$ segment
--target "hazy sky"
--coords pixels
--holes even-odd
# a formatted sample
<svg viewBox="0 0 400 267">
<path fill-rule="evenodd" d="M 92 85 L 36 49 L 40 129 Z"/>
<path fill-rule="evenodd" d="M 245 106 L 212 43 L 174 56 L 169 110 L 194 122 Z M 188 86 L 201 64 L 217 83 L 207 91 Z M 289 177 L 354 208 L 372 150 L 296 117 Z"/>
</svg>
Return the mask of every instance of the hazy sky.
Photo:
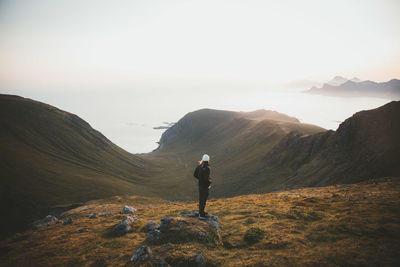
<svg viewBox="0 0 400 267">
<path fill-rule="evenodd" d="M 250 0 L 236 1 L 189 1 L 162 1 L 42 0 L 0 0 L 0 81 L 4 87 L 27 86 L 26 90 L 37 88 L 65 88 L 69 90 L 96 89 L 100 86 L 127 87 L 138 85 L 149 87 L 169 86 L 182 88 L 199 80 L 204 83 L 240 81 L 274 85 L 300 79 L 307 79 L 324 81 L 335 75 L 353 76 L 380 81 L 400 76 L 400 0 L 320 1 L 254 1 Z"/>
<path fill-rule="evenodd" d="M 229 0 L 223 1 L 113 0 L 0 0 L 0 92 L 21 95 L 39 100 L 77 114 L 118 144 L 132 152 L 150 151 L 161 132 L 150 129 L 164 121 L 176 121 L 186 113 L 202 107 L 248 110 L 259 108 L 273 109 L 328 128 L 335 128 L 339 122 L 360 109 L 375 107 L 387 101 L 366 99 L 346 100 L 346 108 L 338 109 L 343 101 L 330 98 L 299 97 L 291 93 L 288 84 L 307 86 L 304 80 L 324 82 L 337 75 L 382 81 L 400 77 L 400 0 L 341 0 L 327 1 L 319 0 L 241 1 Z M 200 92 L 204 97 L 200 99 L 192 92 Z M 264 93 L 276 90 L 279 96 Z"/>
</svg>

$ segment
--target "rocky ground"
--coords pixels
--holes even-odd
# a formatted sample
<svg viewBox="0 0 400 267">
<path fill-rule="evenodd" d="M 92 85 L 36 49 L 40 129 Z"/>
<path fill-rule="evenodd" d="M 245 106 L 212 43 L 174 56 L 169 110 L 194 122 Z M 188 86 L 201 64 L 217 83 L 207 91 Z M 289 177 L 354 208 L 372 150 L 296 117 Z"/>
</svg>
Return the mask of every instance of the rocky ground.
<svg viewBox="0 0 400 267">
<path fill-rule="evenodd" d="M 353 185 L 340 185 L 316 188 L 306 188 L 265 194 L 249 195 L 232 198 L 208 200 L 207 211 L 211 214 L 204 220 L 200 220 L 195 212 L 198 203 L 190 202 L 169 202 L 164 200 L 134 196 L 118 196 L 107 199 L 91 201 L 82 206 L 63 213 L 57 218 L 50 215 L 34 224 L 32 230 L 15 235 L 11 238 L 2 242 L 0 249 L 0 266 L 50 266 L 54 265 L 69 266 L 134 266 L 138 265 L 151 266 L 284 266 L 292 265 L 311 266 L 400 266 L 400 178 L 384 178 Z"/>
</svg>

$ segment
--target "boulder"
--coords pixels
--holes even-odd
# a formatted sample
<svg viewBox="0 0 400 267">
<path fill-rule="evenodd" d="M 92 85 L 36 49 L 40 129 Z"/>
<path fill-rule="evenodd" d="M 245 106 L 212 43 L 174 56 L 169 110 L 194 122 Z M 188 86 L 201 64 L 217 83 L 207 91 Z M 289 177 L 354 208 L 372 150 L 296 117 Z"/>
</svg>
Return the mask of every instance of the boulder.
<svg viewBox="0 0 400 267">
<path fill-rule="evenodd" d="M 47 215 L 46 217 L 38 221 L 37 221 L 33 224 L 33 228 L 35 229 L 43 227 L 50 225 L 56 224 L 59 221 L 55 216 L 51 215 Z"/>
<path fill-rule="evenodd" d="M 156 223 L 158 222 L 150 221 L 152 222 L 147 223 L 145 227 L 144 226 L 142 230 L 145 232 L 148 232 L 152 230 L 155 230 L 160 228 L 160 224 Z"/>
<path fill-rule="evenodd" d="M 183 243 L 195 241 L 203 243 L 207 243 L 211 245 L 216 245 L 221 243 L 220 235 L 216 228 L 209 223 L 198 219 L 199 218 L 191 218 L 173 217 L 169 216 L 161 219 L 159 230 L 155 229 L 148 232 L 146 240 L 152 243 L 160 244 L 169 242 L 172 243 Z"/>
<path fill-rule="evenodd" d="M 195 258 L 195 262 L 196 266 L 197 266 L 201 267 L 206 266 L 207 262 L 206 259 L 202 253 L 201 251 Z"/>
<path fill-rule="evenodd" d="M 146 241 L 151 242 L 156 242 L 160 240 L 162 235 L 162 234 L 159 230 L 155 229 L 150 231 L 147 234 Z"/>
<path fill-rule="evenodd" d="M 138 210 L 137 209 L 133 207 L 129 206 L 127 206 L 125 205 L 122 210 L 121 213 L 124 214 L 129 214 L 134 212 Z"/>
<path fill-rule="evenodd" d="M 170 227 L 168 227 L 170 223 L 174 218 L 170 216 L 166 217 L 164 217 L 161 219 L 160 230 L 161 232 L 165 231 Z"/>
<path fill-rule="evenodd" d="M 132 227 L 133 226 L 131 226 L 134 221 L 138 220 L 138 217 L 136 216 L 128 216 L 118 224 L 113 227 L 112 230 L 115 235 L 120 236 L 124 235 L 129 232 L 131 231 Z"/>
<path fill-rule="evenodd" d="M 138 248 L 131 258 L 130 261 L 135 262 L 142 262 L 153 259 L 154 258 L 151 250 L 150 247 L 146 246 L 141 246 L 143 247 Z"/>
<path fill-rule="evenodd" d="M 154 265 L 162 267 L 168 267 L 170 266 L 165 260 L 160 258 L 158 260 L 154 257 L 150 247 L 146 246 L 141 246 L 143 247 L 138 248 L 131 258 L 130 261 L 138 264 L 141 265 L 147 262 L 152 263 L 151 265 Z"/>
</svg>

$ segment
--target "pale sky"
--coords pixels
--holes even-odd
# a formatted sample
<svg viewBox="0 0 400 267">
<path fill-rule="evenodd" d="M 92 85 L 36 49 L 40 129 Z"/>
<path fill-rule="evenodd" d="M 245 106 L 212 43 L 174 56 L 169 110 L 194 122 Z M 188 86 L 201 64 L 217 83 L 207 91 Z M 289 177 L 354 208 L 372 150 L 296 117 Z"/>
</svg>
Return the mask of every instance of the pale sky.
<svg viewBox="0 0 400 267">
<path fill-rule="evenodd" d="M 358 110 L 375 107 L 389 101 L 365 99 L 346 100 L 345 108 L 339 108 L 345 101 L 326 98 L 314 98 L 292 95 L 288 84 L 304 84 L 304 80 L 325 82 L 337 75 L 381 82 L 400 77 L 400 0 L 276 0 L 211 1 L 205 0 L 142 0 L 0 0 L 0 93 L 15 94 L 36 99 L 77 114 L 118 144 L 132 152 L 146 152 L 154 148 L 161 133 L 151 129 L 164 121 L 175 121 L 188 112 L 204 107 L 244 110 L 253 110 L 258 108 L 273 109 L 297 117 L 303 121 L 334 129 L 338 123 Z M 193 96 L 193 92 L 203 92 L 206 97 L 200 100 Z M 277 95 L 272 96 L 264 93 L 276 90 Z M 145 131 L 141 125 L 148 125 Z M 322 108 L 325 112 L 315 112 Z"/>
<path fill-rule="evenodd" d="M 383 81 L 400 76 L 400 0 L 318 1 L 255 1 L 251 0 L 235 1 L 201 1 L 161 1 L 47 0 L 0 0 L 0 81 L 3 87 L 43 87 L 52 86 L 90 90 L 106 85 L 116 87 L 121 86 L 142 85 L 148 87 L 166 85 L 185 88 L 185 84 L 197 81 L 204 83 L 239 81 L 273 85 L 303 79 L 325 81 L 336 75 Z"/>
</svg>

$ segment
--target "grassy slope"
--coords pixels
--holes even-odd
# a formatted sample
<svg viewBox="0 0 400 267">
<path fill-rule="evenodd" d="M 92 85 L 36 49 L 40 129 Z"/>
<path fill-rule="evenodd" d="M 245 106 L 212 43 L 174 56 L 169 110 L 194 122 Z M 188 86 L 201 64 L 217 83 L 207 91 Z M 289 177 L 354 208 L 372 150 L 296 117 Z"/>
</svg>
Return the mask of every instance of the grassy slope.
<svg viewBox="0 0 400 267">
<path fill-rule="evenodd" d="M 1 220 L 0 231 L 1 236 L 21 228 L 34 219 L 46 215 L 50 206 L 58 204 L 86 201 L 92 199 L 127 193 L 135 193 L 152 195 L 151 190 L 145 184 L 145 180 L 149 175 L 148 170 L 152 164 L 138 157 L 127 152 L 115 145 L 84 121 L 77 116 L 36 101 L 15 96 L 0 95 L 0 120 L 1 124 L 0 135 L 2 142 L 2 152 L 0 156 L 1 175 L 0 180 L 0 213 L 8 220 Z"/>
<path fill-rule="evenodd" d="M 162 257 L 176 266 L 180 260 L 183 264 L 192 262 L 195 256 L 202 250 L 210 265 L 237 266 L 361 266 L 399 266 L 400 232 L 400 178 L 386 178 L 356 184 L 300 189 L 263 194 L 256 194 L 231 198 L 213 199 L 208 202 L 207 211 L 218 215 L 222 230 L 221 234 L 222 244 L 215 246 L 210 246 L 200 242 L 174 242 L 169 250 L 161 250 L 162 244 L 149 244 L 156 257 Z M 1 248 L 0 265 L 9 266 L 21 266 L 32 265 L 36 266 L 57 265 L 101 266 L 105 265 L 125 266 L 136 249 L 145 244 L 146 234 L 139 230 L 149 221 L 158 221 L 166 215 L 176 216 L 180 211 L 196 209 L 197 203 L 172 202 L 135 196 L 125 196 L 87 202 L 85 206 L 66 212 L 63 216 L 72 216 L 75 221 L 69 225 L 58 224 L 15 235 Z M 107 235 L 107 231 L 124 217 L 118 213 L 126 203 L 136 207 L 139 220 L 135 225 L 133 231 L 122 237 L 112 237 Z M 245 233 L 251 228 L 257 228 L 265 232 L 265 237 L 252 245 L 244 241 Z M 114 214 L 109 217 L 88 218 L 84 215 L 94 212 L 110 212 Z M 88 228 L 88 232 L 78 233 L 77 230 L 82 227 Z"/>
<path fill-rule="evenodd" d="M 164 133 L 161 139 L 161 148 L 155 152 L 142 156 L 159 165 L 157 179 L 167 190 L 160 192 L 160 196 L 168 197 L 173 189 L 175 199 L 193 199 L 196 194 L 195 189 L 191 185 L 193 181 L 193 171 L 202 154 L 207 153 L 211 155 L 212 173 L 214 180 L 213 196 L 220 197 L 250 193 L 271 191 L 274 186 L 270 181 L 259 181 L 256 172 L 265 165 L 263 158 L 267 152 L 291 131 L 295 131 L 302 135 L 308 135 L 325 131 L 325 130 L 317 126 L 299 123 L 297 119 L 275 112 L 268 111 L 244 112 L 234 112 L 206 109 L 189 113 L 171 128 Z M 259 187 L 261 182 L 263 187 Z"/>
</svg>

